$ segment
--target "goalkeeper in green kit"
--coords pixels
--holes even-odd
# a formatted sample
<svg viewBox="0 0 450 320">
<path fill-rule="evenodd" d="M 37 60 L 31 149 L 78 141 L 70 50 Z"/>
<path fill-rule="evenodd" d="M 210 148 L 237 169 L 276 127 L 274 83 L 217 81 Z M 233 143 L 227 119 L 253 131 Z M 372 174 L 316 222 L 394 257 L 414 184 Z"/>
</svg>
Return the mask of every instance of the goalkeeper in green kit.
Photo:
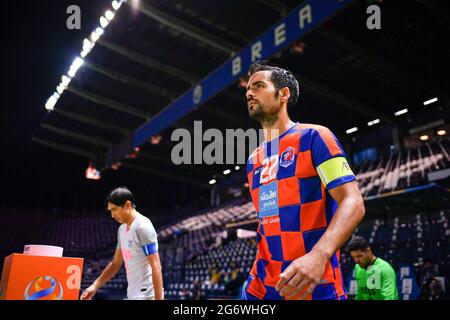
<svg viewBox="0 0 450 320">
<path fill-rule="evenodd" d="M 356 263 L 354 271 L 357 284 L 356 293 L 356 300 L 398 300 L 398 293 L 396 283 L 396 275 L 394 270 L 389 263 L 375 256 L 372 251 L 368 242 L 363 237 L 357 236 L 350 241 L 349 246 L 350 253 Z"/>
</svg>

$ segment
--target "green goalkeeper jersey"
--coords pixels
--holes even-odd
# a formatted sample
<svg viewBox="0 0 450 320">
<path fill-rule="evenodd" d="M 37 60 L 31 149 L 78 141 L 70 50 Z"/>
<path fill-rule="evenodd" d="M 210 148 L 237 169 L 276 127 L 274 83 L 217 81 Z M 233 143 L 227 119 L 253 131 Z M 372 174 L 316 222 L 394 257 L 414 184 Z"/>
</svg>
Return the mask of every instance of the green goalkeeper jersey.
<svg viewBox="0 0 450 320">
<path fill-rule="evenodd" d="M 396 283 L 396 275 L 394 270 L 389 263 L 379 258 L 376 258 L 373 264 L 367 267 L 367 269 L 362 268 L 357 264 L 355 267 L 355 276 L 357 283 L 356 296 L 356 300 L 398 300 L 398 293 Z"/>
</svg>

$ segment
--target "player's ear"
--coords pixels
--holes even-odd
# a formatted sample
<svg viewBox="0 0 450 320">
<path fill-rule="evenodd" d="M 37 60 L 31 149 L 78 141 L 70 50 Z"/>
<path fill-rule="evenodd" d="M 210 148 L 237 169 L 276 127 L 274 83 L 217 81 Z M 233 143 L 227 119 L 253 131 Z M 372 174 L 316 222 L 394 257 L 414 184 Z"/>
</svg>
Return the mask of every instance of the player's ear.
<svg viewBox="0 0 450 320">
<path fill-rule="evenodd" d="M 290 91 L 288 87 L 284 87 L 279 90 L 279 91 L 281 99 L 281 102 L 285 102 L 287 103 L 290 97 Z"/>
</svg>

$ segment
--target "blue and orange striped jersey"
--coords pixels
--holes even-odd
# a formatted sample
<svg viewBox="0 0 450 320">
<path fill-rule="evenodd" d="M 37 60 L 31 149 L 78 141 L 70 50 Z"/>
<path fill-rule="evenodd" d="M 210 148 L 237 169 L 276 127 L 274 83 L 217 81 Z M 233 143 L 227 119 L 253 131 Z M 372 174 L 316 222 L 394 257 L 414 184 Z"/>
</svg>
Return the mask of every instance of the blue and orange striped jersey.
<svg viewBox="0 0 450 320">
<path fill-rule="evenodd" d="M 247 173 L 250 192 L 258 217 L 257 244 L 257 256 L 242 295 L 242 299 L 284 299 L 275 289 L 281 273 L 289 266 L 292 261 L 310 252 L 324 233 L 334 215 L 338 205 L 328 191 L 338 186 L 356 180 L 348 164 L 345 153 L 340 143 L 330 130 L 323 126 L 297 123 L 276 139 L 262 144 L 252 153 L 247 164 Z M 313 293 L 307 299 L 317 300 L 326 299 L 346 299 L 346 294 L 339 262 L 339 250 L 332 257 L 326 267 L 323 279 L 324 283 L 317 285 Z M 300 295 L 293 299 L 299 299 Z"/>
</svg>

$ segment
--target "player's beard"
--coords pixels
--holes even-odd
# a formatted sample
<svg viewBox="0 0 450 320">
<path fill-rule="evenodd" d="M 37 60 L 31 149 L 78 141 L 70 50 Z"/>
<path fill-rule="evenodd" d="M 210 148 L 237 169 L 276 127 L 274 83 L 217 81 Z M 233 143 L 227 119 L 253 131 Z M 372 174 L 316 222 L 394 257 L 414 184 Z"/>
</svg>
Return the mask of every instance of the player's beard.
<svg viewBox="0 0 450 320">
<path fill-rule="evenodd" d="M 255 103 L 254 101 L 252 108 L 248 108 L 249 116 L 251 119 L 259 122 L 263 128 L 265 127 L 269 127 L 275 123 L 278 119 L 278 115 L 280 107 L 272 106 L 274 107 L 265 108 L 269 110 L 264 110 L 264 105 L 263 105 L 258 101 Z"/>
</svg>

